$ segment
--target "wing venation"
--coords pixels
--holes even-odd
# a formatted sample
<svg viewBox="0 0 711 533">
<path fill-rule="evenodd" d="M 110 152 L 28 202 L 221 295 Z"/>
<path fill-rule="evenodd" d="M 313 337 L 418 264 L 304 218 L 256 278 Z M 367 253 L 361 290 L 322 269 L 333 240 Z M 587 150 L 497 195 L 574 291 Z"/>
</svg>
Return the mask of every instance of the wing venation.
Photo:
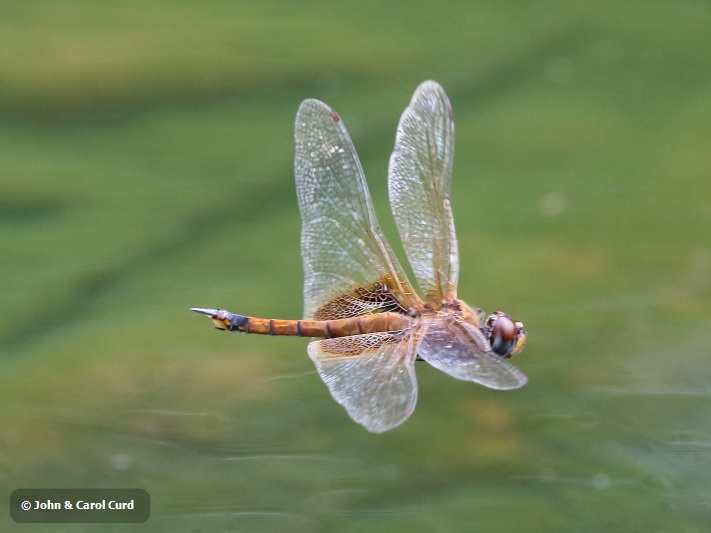
<svg viewBox="0 0 711 533">
<path fill-rule="evenodd" d="M 527 382 L 526 376 L 507 360 L 492 351 L 485 337 L 479 329 L 467 323 L 450 316 L 429 320 L 425 327 L 426 331 L 419 346 L 418 355 L 434 367 L 457 379 L 475 382 L 493 389 L 506 390 L 519 388 Z"/>
<path fill-rule="evenodd" d="M 318 372 L 334 399 L 345 408 L 351 418 L 371 432 L 379 433 L 392 429 L 406 420 L 414 410 L 417 399 L 417 383 L 414 368 L 415 357 L 419 337 L 416 330 L 412 332 L 384 332 L 314 341 L 309 344 L 308 353 L 315 364 Z"/>
<path fill-rule="evenodd" d="M 363 172 L 350 138 L 340 118 L 325 104 L 316 100 L 305 100 L 299 108 L 295 128 L 296 151 L 295 158 L 295 171 L 297 194 L 302 220 L 302 234 L 301 241 L 305 280 L 304 286 L 305 318 L 312 318 L 329 302 L 344 295 L 353 294 L 361 288 L 369 288 L 378 282 L 387 283 L 389 291 L 406 307 L 415 301 L 412 289 L 382 232 L 376 218 Z M 362 302 L 348 306 L 341 306 L 340 311 L 365 314 L 381 308 L 378 304 Z"/>
<path fill-rule="evenodd" d="M 398 125 L 395 145 L 389 164 L 389 191 L 391 207 L 407 255 L 418 283 L 426 299 L 436 307 L 444 300 L 456 297 L 459 268 L 458 248 L 450 202 L 450 185 L 453 165 L 454 143 L 454 125 L 451 106 L 443 88 L 435 82 L 427 81 L 420 85 L 415 92 Z"/>
</svg>

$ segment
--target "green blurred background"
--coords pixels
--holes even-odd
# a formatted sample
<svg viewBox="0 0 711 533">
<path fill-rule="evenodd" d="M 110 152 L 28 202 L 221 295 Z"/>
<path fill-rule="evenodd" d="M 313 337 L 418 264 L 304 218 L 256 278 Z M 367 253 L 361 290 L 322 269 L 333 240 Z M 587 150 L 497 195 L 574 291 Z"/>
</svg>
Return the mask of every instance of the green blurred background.
<svg viewBox="0 0 711 533">
<path fill-rule="evenodd" d="M 124 2 L 3 0 L 0 10 L 0 474 L 6 498 L 18 487 L 141 487 L 151 494 L 153 511 L 144 531 L 708 531 L 711 526 L 711 362 L 711 5 L 697 0 L 666 2 L 455 2 L 128 1 Z M 460 297 L 487 310 L 505 309 L 527 324 L 530 342 L 517 364 L 531 379 L 522 390 L 505 393 L 458 381 L 419 363 L 420 402 L 409 422 L 385 435 L 369 435 L 333 402 L 306 355 L 306 340 L 217 333 L 188 306 L 220 307 L 256 316 L 299 318 L 302 306 L 299 219 L 293 183 L 293 119 L 302 98 L 321 98 L 340 112 L 360 154 L 383 228 L 400 251 L 386 199 L 386 168 L 398 119 L 418 82 L 437 79 L 452 98 L 457 128 L 453 201 L 461 253 Z M 1 530 L 94 531 L 97 526 L 13 524 L 7 502 L 0 507 Z"/>
</svg>

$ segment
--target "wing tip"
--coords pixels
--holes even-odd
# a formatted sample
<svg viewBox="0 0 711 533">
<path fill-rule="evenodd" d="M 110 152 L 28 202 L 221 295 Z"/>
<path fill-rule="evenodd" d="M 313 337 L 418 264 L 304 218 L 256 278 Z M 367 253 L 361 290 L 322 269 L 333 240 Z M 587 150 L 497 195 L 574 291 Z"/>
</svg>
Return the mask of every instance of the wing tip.
<svg viewBox="0 0 711 533">
<path fill-rule="evenodd" d="M 325 103 L 317 99 L 310 98 L 302 101 L 297 112 L 297 118 L 305 113 L 317 111 L 326 112 L 332 116 L 332 118 L 334 114 L 340 121 L 340 119 L 333 109 Z"/>
<path fill-rule="evenodd" d="M 411 101 L 411 105 L 415 105 L 421 102 L 428 102 L 427 105 L 432 107 L 443 106 L 446 110 L 449 120 L 453 121 L 454 118 L 453 111 L 450 101 L 443 87 L 437 82 L 433 80 L 428 80 L 423 82 L 416 88 Z"/>
<path fill-rule="evenodd" d="M 430 79 L 426 80 L 419 84 L 416 90 L 438 90 L 444 92 L 444 91 L 440 83 L 434 80 Z"/>
<path fill-rule="evenodd" d="M 527 384 L 528 380 L 527 376 L 514 367 L 515 372 L 510 372 L 510 377 L 514 378 L 514 380 L 510 382 L 504 383 L 499 383 L 493 386 L 489 383 L 479 383 L 487 387 L 496 390 L 515 390 L 521 388 Z"/>
</svg>

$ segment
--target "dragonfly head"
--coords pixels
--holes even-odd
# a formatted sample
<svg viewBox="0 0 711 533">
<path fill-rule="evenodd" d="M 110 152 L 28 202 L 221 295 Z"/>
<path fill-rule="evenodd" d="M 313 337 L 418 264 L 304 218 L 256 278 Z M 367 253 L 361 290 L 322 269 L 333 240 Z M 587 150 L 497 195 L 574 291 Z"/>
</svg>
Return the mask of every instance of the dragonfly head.
<svg viewBox="0 0 711 533">
<path fill-rule="evenodd" d="M 490 344 L 493 351 L 504 358 L 509 358 L 518 354 L 524 347 L 526 340 L 526 332 L 522 323 L 514 320 L 510 315 L 500 311 L 497 311 L 487 317 L 483 330 Z"/>
</svg>

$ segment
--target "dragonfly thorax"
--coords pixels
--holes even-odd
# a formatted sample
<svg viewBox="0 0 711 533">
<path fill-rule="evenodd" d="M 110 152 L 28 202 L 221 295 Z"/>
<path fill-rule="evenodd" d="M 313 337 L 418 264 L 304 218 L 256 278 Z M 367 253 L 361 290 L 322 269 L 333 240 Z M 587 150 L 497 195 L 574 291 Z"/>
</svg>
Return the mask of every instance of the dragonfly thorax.
<svg viewBox="0 0 711 533">
<path fill-rule="evenodd" d="M 464 301 L 455 298 L 447 300 L 443 300 L 441 303 L 441 308 L 438 312 L 438 314 L 453 316 L 470 324 L 480 329 L 482 322 L 478 313 Z"/>
</svg>

